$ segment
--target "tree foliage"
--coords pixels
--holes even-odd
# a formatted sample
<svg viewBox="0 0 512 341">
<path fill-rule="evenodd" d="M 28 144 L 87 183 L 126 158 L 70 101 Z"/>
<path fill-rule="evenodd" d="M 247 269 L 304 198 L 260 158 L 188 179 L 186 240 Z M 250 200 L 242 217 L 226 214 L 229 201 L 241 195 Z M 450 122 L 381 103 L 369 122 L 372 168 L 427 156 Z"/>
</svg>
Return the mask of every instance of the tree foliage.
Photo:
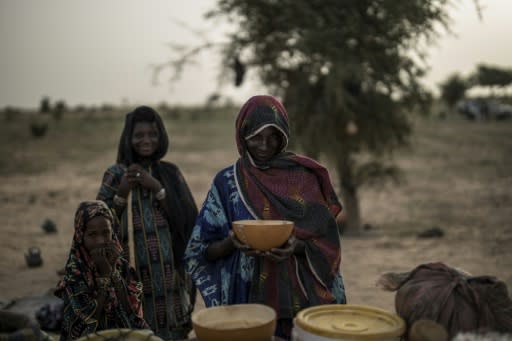
<svg viewBox="0 0 512 341">
<path fill-rule="evenodd" d="M 440 84 L 441 95 L 441 99 L 451 108 L 453 108 L 459 100 L 463 99 L 466 91 L 470 87 L 468 81 L 458 74 L 456 73 L 449 76 L 445 81 Z"/>
<path fill-rule="evenodd" d="M 51 106 L 50 99 L 48 96 L 44 96 L 41 100 L 40 103 L 40 107 L 39 109 L 40 113 L 49 113 L 51 110 Z"/>
<path fill-rule="evenodd" d="M 224 68 L 232 68 L 235 61 L 256 72 L 272 93 L 282 97 L 289 112 L 297 141 L 307 153 L 316 155 L 323 154 L 334 163 L 339 177 L 343 201 L 349 201 L 347 229 L 357 229 L 360 225 L 357 188 L 369 180 L 379 176 L 396 174 L 394 166 L 384 162 L 395 148 L 405 143 L 411 131 L 409 117 L 415 105 L 425 103 L 430 98 L 419 82 L 425 73 L 424 51 L 421 47 L 436 37 L 438 28 L 448 25 L 447 7 L 449 0 L 219 0 L 217 9 L 208 16 L 227 18 L 235 24 L 236 30 L 229 37 L 229 42 L 223 51 Z"/>
<path fill-rule="evenodd" d="M 512 84 L 512 69 L 509 69 L 495 66 L 491 66 L 483 64 L 477 65 L 477 70 L 471 78 L 475 86 L 476 85 L 494 87 L 504 87 L 508 86 Z"/>
</svg>

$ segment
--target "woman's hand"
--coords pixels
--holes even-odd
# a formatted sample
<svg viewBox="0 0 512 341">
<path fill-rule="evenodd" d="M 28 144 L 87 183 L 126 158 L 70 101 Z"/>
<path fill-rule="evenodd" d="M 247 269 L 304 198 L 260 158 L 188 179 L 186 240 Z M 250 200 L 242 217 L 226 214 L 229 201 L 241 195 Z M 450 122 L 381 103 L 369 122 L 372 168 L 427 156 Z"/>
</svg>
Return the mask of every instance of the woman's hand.
<svg viewBox="0 0 512 341">
<path fill-rule="evenodd" d="M 292 235 L 287 241 L 281 248 L 273 248 L 269 251 L 265 251 L 262 255 L 267 258 L 273 261 L 278 262 L 284 261 L 294 254 L 299 247 L 300 243 L 296 237 Z"/>
<path fill-rule="evenodd" d="M 252 248 L 248 245 L 244 243 L 237 238 L 232 230 L 229 233 L 229 238 L 231 238 L 233 245 L 242 252 L 249 256 L 261 256 L 263 255 L 262 251 L 257 250 Z"/>
</svg>

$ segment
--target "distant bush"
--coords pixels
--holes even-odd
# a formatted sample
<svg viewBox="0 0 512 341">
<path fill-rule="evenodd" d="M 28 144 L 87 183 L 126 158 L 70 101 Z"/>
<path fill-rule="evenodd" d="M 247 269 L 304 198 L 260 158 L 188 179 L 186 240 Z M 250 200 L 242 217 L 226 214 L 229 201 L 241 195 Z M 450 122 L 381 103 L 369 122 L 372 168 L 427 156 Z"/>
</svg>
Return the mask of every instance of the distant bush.
<svg viewBox="0 0 512 341">
<path fill-rule="evenodd" d="M 48 115 L 36 115 L 38 116 L 33 116 L 29 124 L 30 131 L 32 136 L 36 138 L 40 138 L 46 135 L 47 132 L 49 127 L 49 119 Z"/>
<path fill-rule="evenodd" d="M 52 219 L 46 218 L 42 224 L 41 227 L 46 233 L 53 233 L 57 232 L 57 228 L 56 224 Z"/>
<path fill-rule="evenodd" d="M 13 121 L 16 116 L 16 115 L 20 113 L 20 110 L 16 108 L 10 106 L 6 106 L 4 110 L 4 116 L 6 121 Z"/>
<path fill-rule="evenodd" d="M 44 122 L 33 122 L 30 124 L 30 128 L 32 136 L 37 138 L 42 137 L 45 135 L 48 129 L 48 123 Z"/>
<path fill-rule="evenodd" d="M 104 103 L 103 105 L 102 103 L 100 110 L 104 112 L 111 112 L 115 110 L 115 109 L 114 105 L 106 103 Z"/>
<path fill-rule="evenodd" d="M 75 112 L 85 112 L 87 109 L 85 105 L 81 104 L 77 105 L 74 109 Z"/>
<path fill-rule="evenodd" d="M 44 96 L 41 100 L 40 103 L 40 107 L 39 111 L 42 113 L 49 113 L 51 110 L 51 106 L 50 99 L 48 96 Z"/>
<path fill-rule="evenodd" d="M 58 121 L 61 120 L 64 113 L 67 109 L 67 106 L 65 102 L 66 101 L 60 100 L 57 102 L 56 102 L 55 106 L 52 112 L 53 114 L 54 119 Z"/>
</svg>

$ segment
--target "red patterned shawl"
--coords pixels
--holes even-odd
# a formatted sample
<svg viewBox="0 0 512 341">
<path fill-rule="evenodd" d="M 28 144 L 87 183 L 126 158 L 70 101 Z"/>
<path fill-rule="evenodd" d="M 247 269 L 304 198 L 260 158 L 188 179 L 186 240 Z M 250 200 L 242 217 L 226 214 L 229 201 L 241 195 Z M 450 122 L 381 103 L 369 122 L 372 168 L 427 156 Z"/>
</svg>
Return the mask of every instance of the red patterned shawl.
<svg viewBox="0 0 512 341">
<path fill-rule="evenodd" d="M 265 302 L 273 306 L 281 317 L 293 317 L 297 311 L 306 306 L 333 302 L 333 297 L 330 291 L 334 276 L 340 270 L 341 252 L 339 237 L 335 217 L 342 209 L 333 188 L 326 168 L 312 159 L 285 151 L 289 136 L 288 115 L 282 104 L 273 96 L 254 96 L 241 108 L 236 121 L 236 134 L 238 150 L 241 156 L 236 165 L 236 176 L 239 189 L 244 202 L 256 219 L 282 219 L 294 221 L 296 237 L 306 243 L 306 257 L 298 256 L 291 257 L 287 262 L 277 263 L 260 259 L 258 265 L 260 281 L 255 284 L 251 294 L 252 300 Z M 250 156 L 244 138 L 266 126 L 276 127 L 283 135 L 283 143 L 281 153 L 265 164 L 255 162 Z"/>
</svg>

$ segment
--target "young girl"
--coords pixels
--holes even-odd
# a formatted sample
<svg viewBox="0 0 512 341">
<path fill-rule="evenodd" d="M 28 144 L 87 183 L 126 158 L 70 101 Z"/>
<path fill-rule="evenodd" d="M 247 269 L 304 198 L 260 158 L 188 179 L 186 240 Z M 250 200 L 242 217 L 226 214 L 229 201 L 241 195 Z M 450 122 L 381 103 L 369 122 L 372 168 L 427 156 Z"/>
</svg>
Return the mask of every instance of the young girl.
<svg viewBox="0 0 512 341">
<path fill-rule="evenodd" d="M 173 163 L 163 160 L 169 147 L 169 138 L 160 115 L 151 107 L 141 106 L 126 115 L 125 124 L 119 141 L 117 162 L 105 171 L 97 198 L 107 203 L 120 221 L 119 229 L 116 233 L 124 249 L 124 255 L 134 267 L 143 285 L 142 305 L 145 319 L 157 336 L 165 340 L 172 339 L 185 339 L 192 328 L 190 319 L 195 300 L 195 289 L 189 276 L 185 273 L 182 261 L 183 254 L 197 215 L 197 207 L 187 184 L 179 168 Z"/>
<path fill-rule="evenodd" d="M 61 334 L 61 341 L 72 340 L 97 331 L 114 328 L 149 329 L 148 325 L 143 318 L 140 297 L 142 290 L 142 285 L 135 278 L 134 273 L 126 261 L 120 257 L 122 249 L 113 231 L 113 217 L 110 210 L 103 201 L 84 201 L 79 206 L 75 215 L 75 230 L 63 280 L 59 282 L 55 295 L 64 301 L 64 317 Z"/>
</svg>

